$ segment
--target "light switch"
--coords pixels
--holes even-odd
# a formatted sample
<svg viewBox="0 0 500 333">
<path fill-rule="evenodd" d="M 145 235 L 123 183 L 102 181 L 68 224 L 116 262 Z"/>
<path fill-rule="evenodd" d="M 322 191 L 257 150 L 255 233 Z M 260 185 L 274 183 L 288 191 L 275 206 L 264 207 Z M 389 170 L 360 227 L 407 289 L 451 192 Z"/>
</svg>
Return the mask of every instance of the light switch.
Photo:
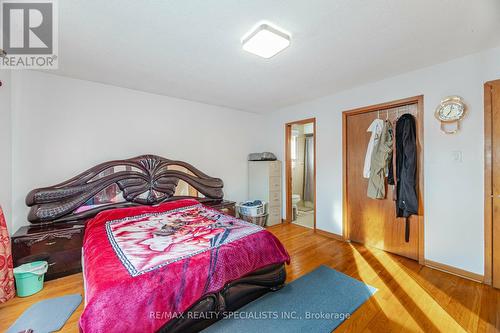
<svg viewBox="0 0 500 333">
<path fill-rule="evenodd" d="M 463 162 L 463 156 L 462 151 L 452 151 L 452 158 L 453 162 L 459 163 Z"/>
</svg>

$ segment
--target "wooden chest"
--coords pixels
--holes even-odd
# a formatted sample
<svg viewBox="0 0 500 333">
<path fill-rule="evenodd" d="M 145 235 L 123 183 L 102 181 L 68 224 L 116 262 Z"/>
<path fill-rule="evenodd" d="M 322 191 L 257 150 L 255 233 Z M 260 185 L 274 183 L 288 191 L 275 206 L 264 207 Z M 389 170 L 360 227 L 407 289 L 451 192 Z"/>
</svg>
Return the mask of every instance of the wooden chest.
<svg viewBox="0 0 500 333">
<path fill-rule="evenodd" d="M 40 260 L 44 260 L 48 262 L 49 267 L 44 280 L 50 280 L 76 273 L 81 271 L 81 251 L 84 232 L 84 223 L 59 223 L 44 226 L 33 225 L 21 227 L 12 237 L 12 248 L 14 267 L 18 266 L 25 263 Z"/>
</svg>

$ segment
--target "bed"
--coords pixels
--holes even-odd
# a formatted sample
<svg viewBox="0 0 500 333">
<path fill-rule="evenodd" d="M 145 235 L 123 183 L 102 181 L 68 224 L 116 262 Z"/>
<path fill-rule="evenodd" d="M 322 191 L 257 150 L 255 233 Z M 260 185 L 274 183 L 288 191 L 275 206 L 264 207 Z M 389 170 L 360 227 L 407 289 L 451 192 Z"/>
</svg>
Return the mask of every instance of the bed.
<svg viewBox="0 0 500 333">
<path fill-rule="evenodd" d="M 85 221 L 85 234 L 82 251 L 85 292 L 85 307 L 79 322 L 81 332 L 198 332 L 221 318 L 229 311 L 233 311 L 270 291 L 276 291 L 284 285 L 286 277 L 285 264 L 289 262 L 289 255 L 277 238 L 265 229 L 224 214 L 202 204 L 208 200 L 223 200 L 223 181 L 206 175 L 186 162 L 169 160 L 155 155 L 143 155 L 131 159 L 112 161 L 100 164 L 61 184 L 31 191 L 25 201 L 30 207 L 29 220 L 33 223 L 65 223 L 77 220 Z"/>
</svg>

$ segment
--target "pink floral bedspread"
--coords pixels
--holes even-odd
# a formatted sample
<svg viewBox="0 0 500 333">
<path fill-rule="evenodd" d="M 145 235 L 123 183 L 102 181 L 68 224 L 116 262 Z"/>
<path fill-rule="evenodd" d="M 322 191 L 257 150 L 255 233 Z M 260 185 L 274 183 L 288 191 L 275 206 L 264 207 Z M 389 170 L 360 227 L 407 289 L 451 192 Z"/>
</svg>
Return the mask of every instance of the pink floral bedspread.
<svg viewBox="0 0 500 333">
<path fill-rule="evenodd" d="M 155 332 L 171 319 L 187 309 L 206 294 L 220 290 L 226 284 L 260 268 L 276 263 L 289 262 L 289 256 L 280 242 L 270 233 L 261 227 L 236 219 L 204 206 L 193 200 L 181 200 L 152 207 L 145 206 L 107 211 L 99 214 L 87 224 L 83 248 L 86 305 L 80 320 L 80 328 L 84 332 Z"/>
</svg>

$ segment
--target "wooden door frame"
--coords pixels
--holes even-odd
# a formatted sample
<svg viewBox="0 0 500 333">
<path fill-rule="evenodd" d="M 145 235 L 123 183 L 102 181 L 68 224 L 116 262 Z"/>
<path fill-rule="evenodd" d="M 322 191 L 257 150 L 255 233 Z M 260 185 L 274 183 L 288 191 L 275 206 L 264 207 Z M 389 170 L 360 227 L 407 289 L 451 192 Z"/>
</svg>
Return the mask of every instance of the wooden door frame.
<svg viewBox="0 0 500 333">
<path fill-rule="evenodd" d="M 421 174 L 419 178 L 418 185 L 419 191 L 422 195 L 419 196 L 419 213 L 418 217 L 419 229 L 418 252 L 418 262 L 423 265 L 425 263 L 424 234 L 424 204 L 423 200 L 424 186 L 423 152 L 424 146 L 423 126 L 424 98 L 422 95 L 412 97 L 374 105 L 349 110 L 342 112 L 342 154 L 343 192 L 343 237 L 346 241 L 350 241 L 350 228 L 347 213 L 349 205 L 347 198 L 348 189 L 347 178 L 347 120 L 349 116 L 378 111 L 414 104 L 417 104 L 417 132 L 422 151 L 418 159 L 418 164 Z"/>
<path fill-rule="evenodd" d="M 313 123 L 313 130 L 314 172 L 314 225 L 313 230 L 316 231 L 316 213 L 317 215 L 316 206 L 317 199 L 316 186 L 316 167 L 317 161 L 316 138 L 317 134 L 316 129 L 316 118 L 308 118 L 306 119 L 289 122 L 285 124 L 285 172 L 286 210 L 285 223 L 292 223 L 292 202 L 291 198 L 292 190 L 292 181 L 291 158 L 290 150 L 291 146 L 291 129 L 292 125 L 297 124 L 304 124 Z"/>
<path fill-rule="evenodd" d="M 485 82 L 484 87 L 484 192 L 484 250 L 485 248 L 484 257 L 484 283 L 492 286 L 493 278 L 493 218 L 492 197 L 493 193 L 492 174 L 493 169 L 492 156 L 492 139 L 493 131 L 491 90 L 492 90 L 494 84 L 500 83 L 500 80 Z"/>
</svg>

